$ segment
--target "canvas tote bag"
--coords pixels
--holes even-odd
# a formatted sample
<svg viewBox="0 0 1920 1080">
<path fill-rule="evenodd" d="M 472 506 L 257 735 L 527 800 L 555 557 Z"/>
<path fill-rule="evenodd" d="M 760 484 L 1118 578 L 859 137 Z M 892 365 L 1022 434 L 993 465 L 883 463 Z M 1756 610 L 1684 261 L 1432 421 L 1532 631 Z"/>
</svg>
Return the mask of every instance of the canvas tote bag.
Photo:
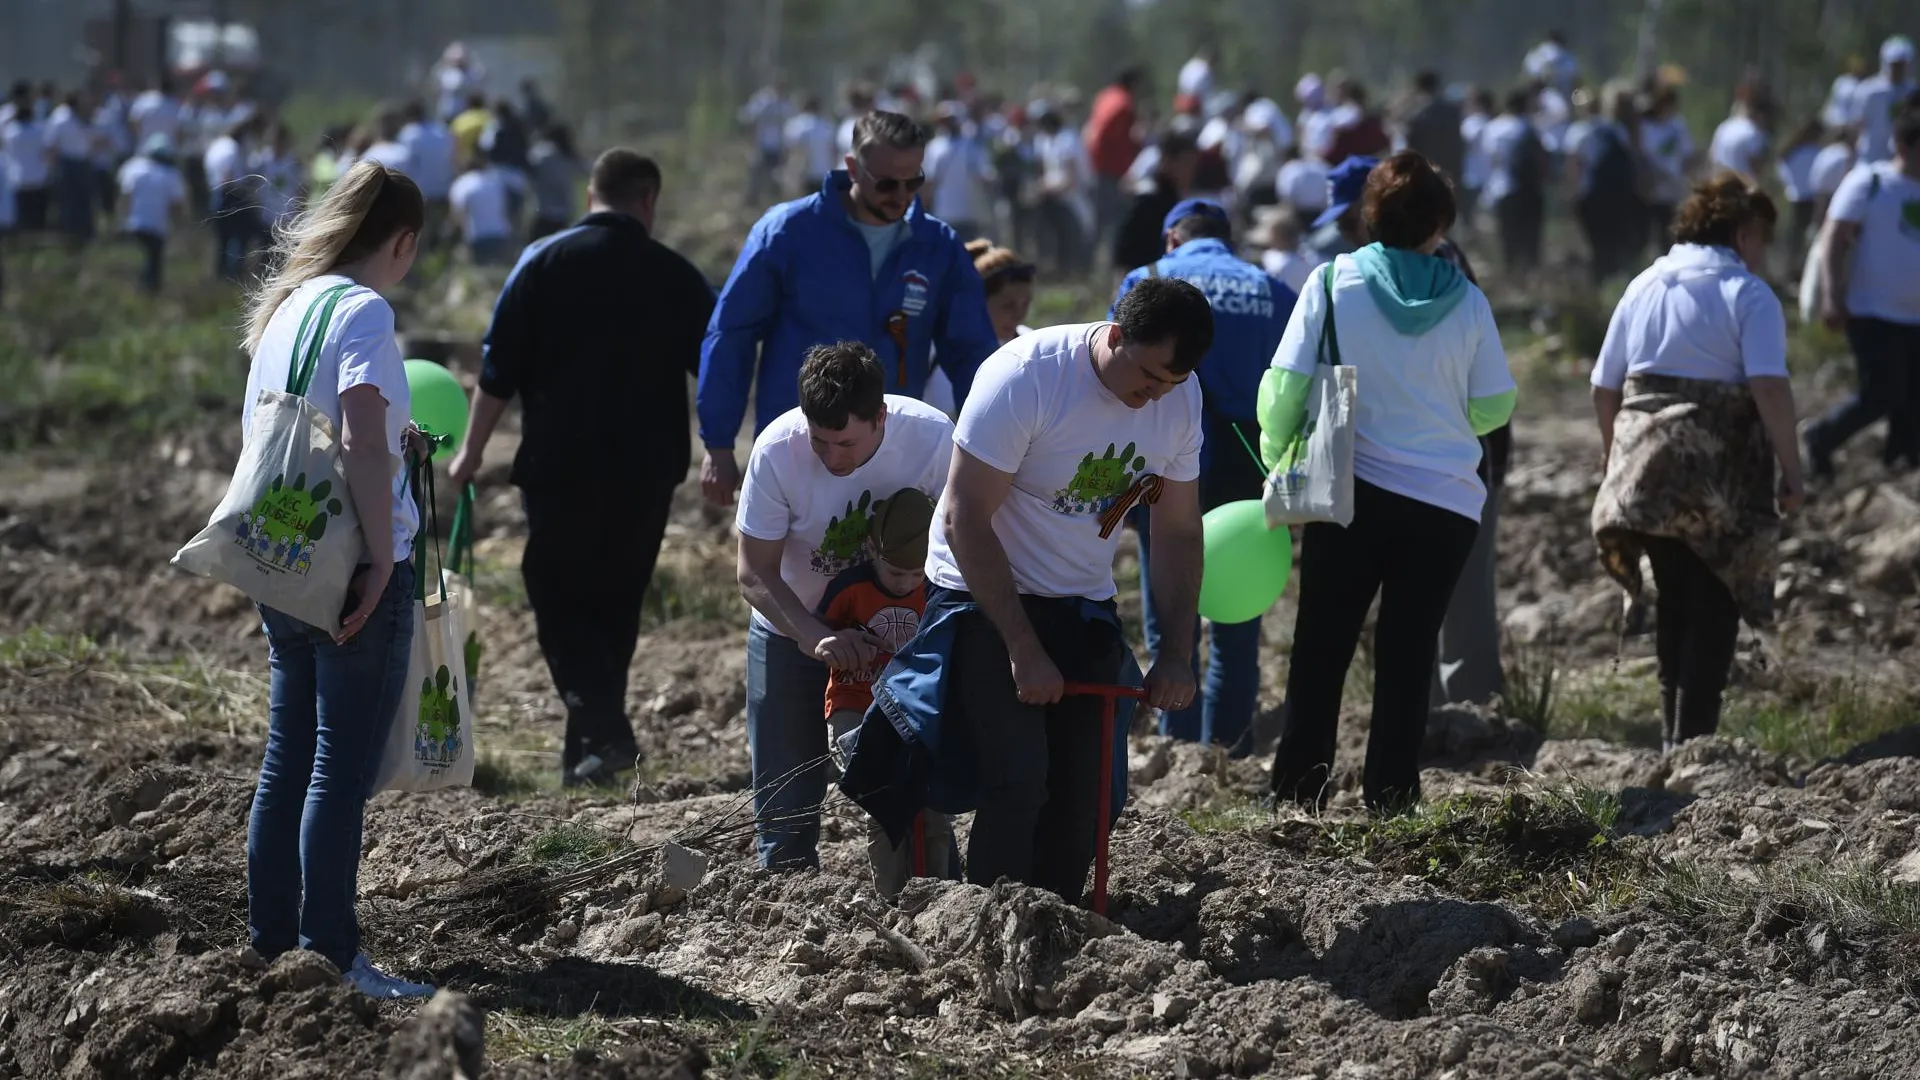
<svg viewBox="0 0 1920 1080">
<path fill-rule="evenodd" d="M 1307 416 L 1266 481 L 1263 503 L 1268 528 L 1311 522 L 1331 522 L 1344 527 L 1350 524 L 1354 513 L 1354 427 L 1357 402 L 1357 370 L 1342 363 L 1335 320 L 1332 286 L 1334 267 L 1330 261 L 1320 274 L 1326 303 L 1316 366 L 1307 402 Z"/>
<path fill-rule="evenodd" d="M 297 332 L 285 391 L 263 388 L 252 407 L 251 439 L 244 448 L 226 494 L 213 513 L 208 525 L 176 553 L 170 564 L 191 573 L 233 585 L 257 603 L 332 634 L 339 629 L 350 581 L 365 552 L 362 533 L 348 489 L 337 434 L 328 418 L 306 399 L 336 306 L 350 285 L 328 288 L 309 304 Z"/>
<path fill-rule="evenodd" d="M 429 460 L 416 466 L 415 499 L 419 499 L 418 473 L 423 469 L 427 477 L 426 518 L 429 528 L 416 538 L 414 557 L 416 588 L 414 631 L 408 678 L 384 748 L 372 791 L 429 791 L 472 784 L 474 769 L 473 712 L 463 656 L 465 621 L 447 569 L 444 554 L 437 551 L 439 530 L 432 487 L 432 466 Z M 439 556 L 434 575 L 429 577 L 426 554 L 430 542 Z"/>
</svg>

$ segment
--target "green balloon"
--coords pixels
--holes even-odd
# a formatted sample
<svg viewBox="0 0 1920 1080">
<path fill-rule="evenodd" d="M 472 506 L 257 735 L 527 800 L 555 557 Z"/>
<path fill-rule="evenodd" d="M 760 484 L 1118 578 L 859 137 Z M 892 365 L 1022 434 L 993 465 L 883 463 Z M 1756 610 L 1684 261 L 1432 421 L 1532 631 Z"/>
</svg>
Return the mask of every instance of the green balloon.
<svg viewBox="0 0 1920 1080">
<path fill-rule="evenodd" d="M 1261 500 L 1245 500 L 1217 506 L 1203 517 L 1205 560 L 1199 600 L 1199 614 L 1216 623 L 1231 624 L 1246 622 L 1264 614 L 1280 598 L 1289 577 L 1292 554 L 1290 533 L 1286 528 L 1268 529 Z"/>
<path fill-rule="evenodd" d="M 444 461 L 456 452 L 466 432 L 469 415 L 469 404 L 467 396 L 457 377 L 445 367 L 437 363 L 421 359 L 407 359 L 404 364 L 412 403 L 412 419 L 420 428 L 433 435 L 449 437 L 450 441 L 434 453 L 434 461 Z"/>
</svg>

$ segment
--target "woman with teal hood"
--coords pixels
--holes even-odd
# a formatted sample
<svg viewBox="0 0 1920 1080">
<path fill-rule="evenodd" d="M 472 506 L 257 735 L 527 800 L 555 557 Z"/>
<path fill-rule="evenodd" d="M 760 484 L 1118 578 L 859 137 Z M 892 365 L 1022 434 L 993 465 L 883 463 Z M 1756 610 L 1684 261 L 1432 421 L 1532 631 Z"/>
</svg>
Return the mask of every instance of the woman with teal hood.
<svg viewBox="0 0 1920 1080">
<path fill-rule="evenodd" d="M 1348 527 L 1322 522 L 1304 526 L 1298 568 L 1300 591 L 1287 689 L 1288 715 L 1272 772 L 1276 796 L 1318 807 L 1328 798 L 1342 689 L 1368 613 L 1378 596 L 1372 721 L 1363 779 L 1365 802 L 1377 810 L 1400 812 L 1419 800 L 1419 762 L 1438 636 L 1455 584 L 1477 535 L 1486 490 L 1479 473 L 1481 436 L 1508 422 L 1517 395 L 1488 301 L 1453 262 L 1435 255 L 1456 218 L 1450 183 L 1425 157 L 1412 151 L 1393 155 L 1371 171 L 1361 198 L 1362 219 L 1374 242 L 1311 273 L 1260 389 L 1261 453 L 1271 470 L 1307 419 L 1308 394 L 1317 362 L 1338 362 L 1356 368 L 1354 515 Z"/>
</svg>

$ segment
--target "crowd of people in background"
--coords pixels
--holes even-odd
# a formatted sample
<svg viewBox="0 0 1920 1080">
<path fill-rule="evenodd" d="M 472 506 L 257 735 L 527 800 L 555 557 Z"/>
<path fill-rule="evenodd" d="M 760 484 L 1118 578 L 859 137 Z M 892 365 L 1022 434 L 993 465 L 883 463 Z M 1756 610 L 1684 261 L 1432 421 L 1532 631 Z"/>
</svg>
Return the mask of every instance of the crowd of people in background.
<svg viewBox="0 0 1920 1080">
<path fill-rule="evenodd" d="M 778 80 L 756 91 L 739 115 L 756 148 L 746 199 L 753 207 L 810 192 L 850 145 L 852 119 L 873 109 L 913 115 L 936 129 L 927 164 L 927 205 L 966 236 L 991 235 L 1031 254 L 1050 276 L 1081 276 L 1103 255 L 1116 276 L 1136 267 L 1158 244 L 1158 217 L 1177 199 L 1199 195 L 1226 204 L 1280 267 L 1339 238 L 1331 223 L 1309 226 L 1328 206 L 1328 175 L 1346 160 L 1417 149 L 1452 179 L 1459 195 L 1462 243 L 1484 241 L 1510 276 L 1540 268 L 1548 216 L 1562 210 L 1580 226 L 1596 281 L 1628 273 L 1649 250 L 1666 250 L 1673 214 L 1694 181 L 1716 170 L 1730 171 L 1778 189 L 1790 209 L 1782 270 L 1797 269 L 1840 181 L 1854 166 L 1892 157 L 1892 118 L 1914 89 L 1912 42 L 1890 37 L 1872 74 L 1858 61 L 1836 80 L 1818 116 L 1786 118 L 1771 87 L 1753 77 L 1734 88 L 1727 119 L 1698 140 L 1680 109 L 1686 74 L 1669 66 L 1640 79 L 1590 83 L 1564 37 L 1555 32 L 1526 53 L 1516 83 L 1505 88 L 1448 84 L 1437 71 L 1420 71 L 1403 94 L 1381 101 L 1355 76 L 1338 71 L 1302 76 L 1286 101 L 1261 87 L 1224 88 L 1216 76 L 1217 52 L 1204 46 L 1180 68 L 1166 109 L 1151 97 L 1145 69 L 1128 68 L 1086 100 L 1072 87 L 1045 87 L 1021 101 L 989 93 L 962 76 L 929 98 L 913 85 L 856 84 L 846 91 L 838 126 L 817 95 L 798 96 Z M 1128 214 L 1129 201 L 1145 199 L 1147 212 Z"/>
<path fill-rule="evenodd" d="M 275 229 L 362 159 L 403 171 L 418 184 L 429 208 L 428 248 L 459 246 L 479 265 L 509 264 L 522 244 L 570 225 L 582 211 L 587 173 L 570 131 L 532 79 L 522 80 L 514 96 L 488 96 L 479 62 L 455 42 L 435 66 L 430 94 L 377 108 L 365 121 L 310 132 L 307 152 L 272 107 L 257 101 L 243 78 L 215 69 L 184 83 L 168 76 L 135 94 L 110 72 L 92 89 L 17 81 L 0 107 L 0 233 L 50 234 L 79 249 L 116 230 L 145 251 L 141 283 L 159 292 L 168 241 L 185 224 L 201 224 L 212 239 L 214 277 L 234 282 L 257 270 Z"/>
<path fill-rule="evenodd" d="M 1892 157 L 1892 120 L 1915 87 L 1913 43 L 1896 36 L 1882 46 L 1877 71 L 1856 60 L 1835 81 L 1818 115 L 1788 119 L 1765 83 L 1749 78 L 1734 89 L 1728 117 L 1701 144 L 1680 110 L 1685 74 L 1667 67 L 1638 82 L 1589 83 L 1563 36 L 1555 32 L 1525 54 L 1516 85 L 1503 89 L 1446 83 L 1437 71 L 1419 72 L 1405 92 L 1382 104 L 1358 78 L 1338 70 L 1300 77 L 1286 101 L 1262 87 L 1223 87 L 1214 48 L 1202 47 L 1180 67 L 1165 109 L 1150 93 L 1147 71 L 1129 67 L 1087 99 L 1071 86 L 1045 86 L 1020 101 L 988 92 L 964 74 L 929 96 L 912 84 L 849 86 L 838 111 L 776 79 L 752 95 L 739 117 L 754 146 L 745 197 L 754 208 L 812 191 L 851 146 L 853 120 L 875 109 L 912 116 L 935 130 L 927 161 L 927 208 L 966 237 L 992 236 L 1026 252 L 1051 276 L 1082 277 L 1103 261 L 1117 279 L 1158 248 L 1157 220 L 1177 199 L 1201 195 L 1225 204 L 1273 267 L 1300 266 L 1340 238 L 1330 221 L 1313 224 L 1328 204 L 1328 176 L 1346 159 L 1417 149 L 1452 178 L 1459 193 L 1461 242 L 1498 251 L 1502 270 L 1520 276 L 1540 267 L 1547 216 L 1561 208 L 1580 225 L 1596 281 L 1628 272 L 1648 249 L 1665 250 L 1672 214 L 1694 179 L 1721 168 L 1776 187 L 1789 211 L 1783 271 L 1801 266 L 1838 184 L 1854 167 Z M 0 111 L 0 231 L 57 233 L 78 247 L 96 239 L 107 219 L 151 253 L 143 281 L 156 290 L 166 241 L 184 221 L 204 222 L 215 238 L 214 274 L 237 280 L 291 210 L 363 158 L 414 176 L 430 206 L 429 244 L 458 243 L 478 264 L 508 263 L 520 244 L 558 230 L 580 214 L 586 171 L 569 129 L 531 78 L 510 94 L 490 94 L 481 61 L 456 42 L 447 47 L 418 98 L 383 107 L 362 122 L 295 134 L 252 97 L 241 79 L 212 69 L 183 87 L 170 78 L 135 93 L 110 74 L 88 89 L 16 82 Z"/>
</svg>

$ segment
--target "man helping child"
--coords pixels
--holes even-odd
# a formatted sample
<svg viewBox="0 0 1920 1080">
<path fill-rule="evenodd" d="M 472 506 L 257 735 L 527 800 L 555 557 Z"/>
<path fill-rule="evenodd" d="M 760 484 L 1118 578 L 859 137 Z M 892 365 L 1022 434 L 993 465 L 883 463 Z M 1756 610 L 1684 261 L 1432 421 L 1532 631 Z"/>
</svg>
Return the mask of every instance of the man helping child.
<svg viewBox="0 0 1920 1080">
<path fill-rule="evenodd" d="M 840 574 L 867 563 L 871 523 L 889 494 L 912 488 L 929 496 L 939 490 L 951 456 L 952 425 L 944 413 L 913 399 L 885 394 L 886 377 L 872 349 L 856 341 L 810 348 L 799 372 L 799 406 L 778 417 L 759 434 L 748 464 L 736 518 L 739 535 L 738 574 L 743 596 L 754 611 L 748 642 L 746 714 L 758 824 L 757 847 L 761 866 L 774 869 L 817 868 L 821 806 L 827 787 L 828 747 L 820 709 L 829 683 L 829 665 L 847 670 L 869 666 L 877 650 L 868 633 L 827 627 L 817 614 L 828 587 Z"/>
<path fill-rule="evenodd" d="M 872 559 L 842 573 L 826 588 L 818 614 L 831 631 L 853 630 L 866 634 L 876 653 L 869 663 L 839 664 L 823 649 L 816 648 L 816 658 L 828 663 L 831 671 L 825 697 L 827 719 L 836 750 L 843 735 L 858 728 L 873 699 L 872 684 L 891 657 L 917 633 L 926 598 L 925 562 L 934 503 L 924 492 L 906 487 L 878 504 L 870 518 L 869 537 Z M 906 841 L 896 846 L 877 823 L 870 825 L 869 853 L 879 895 L 890 899 L 898 895 L 909 876 L 947 876 L 953 824 L 949 816 L 927 811 L 920 815 Z"/>
</svg>

